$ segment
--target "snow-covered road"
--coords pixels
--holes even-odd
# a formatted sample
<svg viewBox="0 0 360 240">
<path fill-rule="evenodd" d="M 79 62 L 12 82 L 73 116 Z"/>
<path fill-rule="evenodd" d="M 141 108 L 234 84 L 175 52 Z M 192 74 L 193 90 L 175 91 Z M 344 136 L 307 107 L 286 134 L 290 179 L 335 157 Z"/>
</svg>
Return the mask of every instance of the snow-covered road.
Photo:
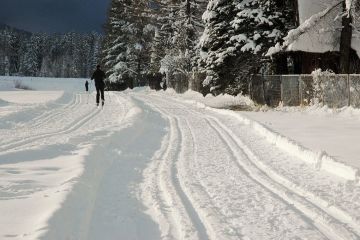
<svg viewBox="0 0 360 240">
<path fill-rule="evenodd" d="M 88 103 L 87 94 L 66 93 L 55 101 L 31 107 L 17 104 L 14 112 L 0 115 L 0 239 L 182 239 L 244 239 L 320 239 L 343 240 L 360 239 L 360 187 L 358 181 L 348 181 L 319 169 L 280 149 L 228 112 L 207 108 L 195 103 L 186 103 L 165 94 L 142 90 L 119 93 L 110 93 L 105 109 L 97 108 Z"/>
</svg>

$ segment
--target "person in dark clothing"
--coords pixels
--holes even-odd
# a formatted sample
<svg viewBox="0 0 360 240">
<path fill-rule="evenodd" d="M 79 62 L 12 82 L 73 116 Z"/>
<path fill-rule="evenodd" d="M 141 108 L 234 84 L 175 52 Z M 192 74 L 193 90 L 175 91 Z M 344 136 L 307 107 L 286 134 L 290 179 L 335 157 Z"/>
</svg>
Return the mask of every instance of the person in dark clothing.
<svg viewBox="0 0 360 240">
<path fill-rule="evenodd" d="M 86 92 L 90 91 L 89 90 L 89 83 L 86 79 L 85 86 Z"/>
<path fill-rule="evenodd" d="M 93 74 L 91 80 L 95 80 L 95 85 L 97 93 L 96 98 L 96 104 L 99 105 L 99 102 L 100 96 L 101 94 L 102 104 L 103 105 L 104 105 L 105 97 L 104 99 L 104 94 L 105 82 L 104 84 L 105 74 L 103 70 L 102 72 L 100 65 L 98 65 L 96 70 Z"/>
</svg>

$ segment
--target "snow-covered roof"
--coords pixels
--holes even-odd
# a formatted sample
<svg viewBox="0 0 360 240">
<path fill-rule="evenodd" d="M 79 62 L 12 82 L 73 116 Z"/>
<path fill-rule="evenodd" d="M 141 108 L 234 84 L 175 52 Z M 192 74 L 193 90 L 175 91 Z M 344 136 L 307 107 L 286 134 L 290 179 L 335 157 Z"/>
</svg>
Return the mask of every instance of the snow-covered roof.
<svg viewBox="0 0 360 240">
<path fill-rule="evenodd" d="M 341 31 L 341 18 L 337 18 L 337 17 L 341 11 L 342 6 L 341 4 L 334 8 L 334 0 L 321 0 L 317 1 L 309 0 L 298 0 L 299 14 L 300 26 L 308 28 L 306 32 L 298 36 L 298 38 L 288 45 L 287 50 L 290 51 L 299 51 L 323 53 L 329 51 L 339 51 L 339 47 Z"/>
<path fill-rule="evenodd" d="M 341 0 L 298 0 L 300 26 L 296 29 L 290 31 L 284 39 L 285 41 L 282 46 L 278 45 L 268 51 L 268 56 L 280 51 L 299 51 L 321 53 L 332 51 L 339 51 L 340 47 L 340 42 L 342 23 L 341 15 L 343 12 Z M 352 47 L 358 54 L 360 57 L 360 35 L 354 30 L 352 42 Z"/>
</svg>

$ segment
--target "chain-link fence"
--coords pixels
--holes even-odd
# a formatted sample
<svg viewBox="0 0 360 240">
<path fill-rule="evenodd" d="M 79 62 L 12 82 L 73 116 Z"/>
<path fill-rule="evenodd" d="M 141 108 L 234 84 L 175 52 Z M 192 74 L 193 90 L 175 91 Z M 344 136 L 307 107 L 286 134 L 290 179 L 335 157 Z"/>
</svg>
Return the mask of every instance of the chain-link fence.
<svg viewBox="0 0 360 240">
<path fill-rule="evenodd" d="M 262 104 L 266 104 L 270 106 L 274 106 L 278 105 L 281 100 L 282 92 L 281 86 L 282 78 L 281 80 L 282 75 L 254 75 L 251 80 L 250 83 L 249 90 L 251 98 L 258 103 Z"/>
<path fill-rule="evenodd" d="M 189 88 L 189 75 L 181 73 L 175 73 L 177 74 L 172 74 L 170 78 L 168 75 L 167 83 L 168 87 L 172 88 L 178 93 L 182 93 L 186 92 Z"/>
<path fill-rule="evenodd" d="M 306 105 L 310 104 L 312 100 L 316 99 L 328 106 L 337 108 L 347 106 L 360 107 L 360 75 L 330 74 L 331 75 L 318 76 L 314 79 L 313 75 L 255 75 L 253 76 L 249 86 L 250 95 L 252 99 L 260 104 L 266 104 L 270 106 L 276 106 L 280 104 L 280 102 L 285 106 L 293 106 Z"/>
</svg>

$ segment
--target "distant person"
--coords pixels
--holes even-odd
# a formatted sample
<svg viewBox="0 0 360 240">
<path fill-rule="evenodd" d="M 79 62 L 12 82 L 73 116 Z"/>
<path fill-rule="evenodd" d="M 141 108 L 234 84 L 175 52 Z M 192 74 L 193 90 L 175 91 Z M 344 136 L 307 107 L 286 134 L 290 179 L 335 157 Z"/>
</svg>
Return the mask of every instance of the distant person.
<svg viewBox="0 0 360 240">
<path fill-rule="evenodd" d="M 103 70 L 102 72 L 100 65 L 97 65 L 97 69 L 96 70 L 93 74 L 91 80 L 95 80 L 95 85 L 97 93 L 96 98 L 96 102 L 97 106 L 99 106 L 99 102 L 100 96 L 101 95 L 102 102 L 102 106 L 103 106 L 105 101 L 104 97 L 104 93 L 105 83 L 104 84 L 105 74 Z"/>
<path fill-rule="evenodd" d="M 89 83 L 86 79 L 85 86 L 86 92 L 90 91 L 89 90 Z"/>
</svg>

